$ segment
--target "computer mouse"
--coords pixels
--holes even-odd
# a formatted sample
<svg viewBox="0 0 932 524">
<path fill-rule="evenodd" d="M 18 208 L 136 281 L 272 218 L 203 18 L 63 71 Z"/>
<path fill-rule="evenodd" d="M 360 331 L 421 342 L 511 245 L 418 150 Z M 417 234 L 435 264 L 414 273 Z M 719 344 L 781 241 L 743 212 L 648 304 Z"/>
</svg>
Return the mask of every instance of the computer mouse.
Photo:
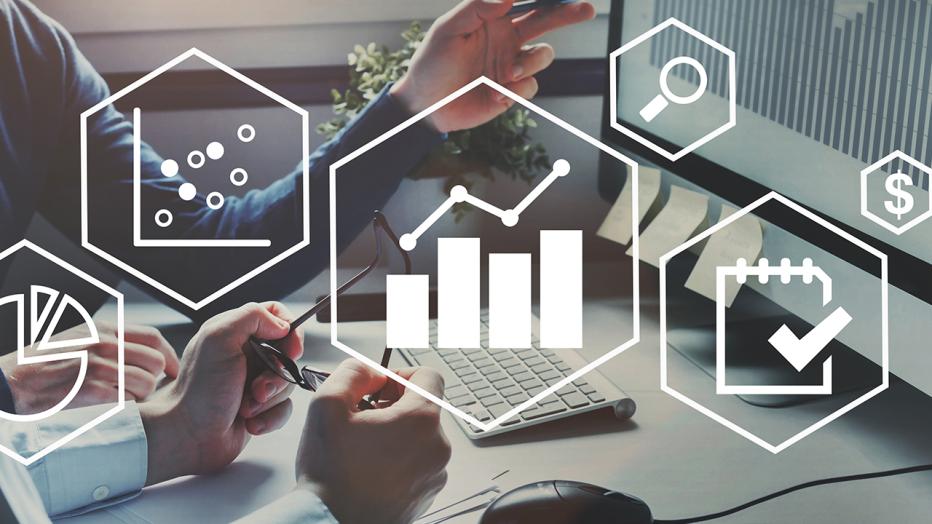
<svg viewBox="0 0 932 524">
<path fill-rule="evenodd" d="M 636 497 L 608 489 L 581 482 L 561 480 L 552 480 L 528 484 L 514 489 L 498 497 L 485 511 L 481 519 L 482 524 L 653 524 L 652 513 L 646 503 Z"/>
</svg>

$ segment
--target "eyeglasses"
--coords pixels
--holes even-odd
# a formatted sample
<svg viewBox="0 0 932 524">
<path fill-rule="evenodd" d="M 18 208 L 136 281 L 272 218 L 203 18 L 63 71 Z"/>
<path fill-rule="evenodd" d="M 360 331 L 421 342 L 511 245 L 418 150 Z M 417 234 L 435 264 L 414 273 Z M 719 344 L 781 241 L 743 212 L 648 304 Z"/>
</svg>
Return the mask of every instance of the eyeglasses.
<svg viewBox="0 0 932 524">
<path fill-rule="evenodd" d="M 404 262 L 405 274 L 412 274 L 412 265 L 409 255 L 400 245 L 399 238 L 392 229 L 383 213 L 375 210 L 372 223 L 375 245 L 375 253 L 371 262 L 358 273 L 338 288 L 335 293 L 324 297 L 306 312 L 291 322 L 289 334 L 277 340 L 262 340 L 251 337 L 250 342 L 251 349 L 261 361 L 277 375 L 288 382 L 310 391 L 317 391 L 326 379 L 330 376 L 329 372 L 306 366 L 299 368 L 296 362 L 285 354 L 280 348 L 281 344 L 302 324 L 329 305 L 334 296 L 339 296 L 366 277 L 379 263 L 383 256 L 381 233 L 385 234 L 400 254 Z M 357 408 L 362 409 L 374 408 L 379 396 L 375 394 L 366 399 L 361 400 Z M 391 358 L 392 348 L 385 347 L 380 364 L 387 368 Z"/>
</svg>

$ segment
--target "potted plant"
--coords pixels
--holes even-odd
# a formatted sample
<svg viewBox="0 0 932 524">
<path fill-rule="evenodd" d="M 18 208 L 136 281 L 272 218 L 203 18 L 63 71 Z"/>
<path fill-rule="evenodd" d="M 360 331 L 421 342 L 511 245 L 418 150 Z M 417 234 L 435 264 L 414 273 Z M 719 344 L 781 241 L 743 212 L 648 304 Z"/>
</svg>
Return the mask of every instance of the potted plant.
<svg viewBox="0 0 932 524">
<path fill-rule="evenodd" d="M 451 132 L 446 141 L 431 154 L 409 177 L 415 179 L 444 178 L 443 188 L 447 193 L 454 185 L 462 185 L 470 189 L 480 180 L 492 180 L 497 176 L 505 176 L 530 182 L 542 171 L 550 168 L 551 163 L 543 146 L 531 140 L 529 131 L 537 126 L 527 110 L 517 105 L 489 122 L 473 129 Z M 420 23 L 414 21 L 401 35 L 405 43 L 400 50 L 390 51 L 386 46 L 371 43 L 366 46 L 357 45 L 348 56 L 350 71 L 349 87 L 343 92 L 332 90 L 334 118 L 317 126 L 317 132 L 328 139 L 332 137 L 389 83 L 400 79 L 407 71 L 411 58 L 424 36 Z M 458 222 L 470 207 L 461 203 L 453 207 L 454 219 Z"/>
</svg>

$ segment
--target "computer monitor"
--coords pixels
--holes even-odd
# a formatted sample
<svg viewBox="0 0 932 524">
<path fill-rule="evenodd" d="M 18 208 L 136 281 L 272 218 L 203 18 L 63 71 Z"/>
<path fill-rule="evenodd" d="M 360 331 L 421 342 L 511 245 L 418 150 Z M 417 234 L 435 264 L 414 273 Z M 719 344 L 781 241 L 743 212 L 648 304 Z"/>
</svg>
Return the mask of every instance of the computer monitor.
<svg viewBox="0 0 932 524">
<path fill-rule="evenodd" d="M 860 171 L 897 148 L 932 167 L 932 6 L 927 2 L 888 0 L 784 2 L 780 1 L 612 0 L 608 53 L 673 16 L 736 52 L 737 125 L 674 163 L 611 127 L 610 97 L 616 90 L 605 87 L 602 134 L 605 141 L 663 169 L 665 186 L 674 183 L 710 194 L 710 221 L 719 218 L 714 208 L 725 202 L 741 208 L 772 190 L 781 193 L 888 255 L 891 372 L 932 395 L 932 235 L 931 219 L 898 236 L 860 214 Z M 642 102 L 657 94 L 660 71 L 668 56 L 697 54 L 698 59 L 711 61 L 708 86 L 701 102 L 708 108 L 727 103 L 720 71 L 710 71 L 715 65 L 711 51 L 672 35 L 643 45 L 655 46 L 617 64 L 617 116 L 623 125 L 671 151 L 687 145 L 696 138 L 689 124 L 702 124 L 701 117 L 643 125 Z M 877 263 L 791 213 L 759 218 L 778 223 L 781 234 L 765 235 L 764 254 L 823 250 L 839 262 L 838 270 L 863 273 L 860 282 L 877 284 Z M 821 320 L 793 296 L 758 287 L 753 289 L 812 324 Z M 623 183 L 623 174 L 602 169 L 598 186 L 603 199 L 614 200 Z M 699 80 L 686 68 L 671 71 L 671 90 L 692 93 Z M 906 165 L 894 165 L 912 177 L 913 189 L 928 198 L 929 176 Z M 877 361 L 878 352 L 855 337 L 839 337 L 844 344 Z"/>
</svg>

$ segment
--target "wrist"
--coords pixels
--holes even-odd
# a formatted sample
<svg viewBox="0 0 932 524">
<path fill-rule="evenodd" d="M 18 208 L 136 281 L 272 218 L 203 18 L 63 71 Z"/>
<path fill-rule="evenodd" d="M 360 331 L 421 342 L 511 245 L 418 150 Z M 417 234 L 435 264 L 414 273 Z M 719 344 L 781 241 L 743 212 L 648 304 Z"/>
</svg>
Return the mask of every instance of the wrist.
<svg viewBox="0 0 932 524">
<path fill-rule="evenodd" d="M 191 448 L 189 444 L 177 403 L 166 398 L 138 404 L 139 410 L 146 436 L 148 464 L 146 486 L 156 484 L 175 478 L 195 473 L 195 457 L 191 456 Z"/>
<path fill-rule="evenodd" d="M 430 104 L 422 100 L 422 97 L 417 95 L 417 90 L 412 79 L 411 75 L 406 74 L 389 88 L 389 94 L 409 115 L 413 116 L 418 114 L 429 107 Z M 431 114 L 420 121 L 424 125 L 428 126 L 432 131 L 439 132 L 440 130 L 433 120 Z"/>
</svg>

